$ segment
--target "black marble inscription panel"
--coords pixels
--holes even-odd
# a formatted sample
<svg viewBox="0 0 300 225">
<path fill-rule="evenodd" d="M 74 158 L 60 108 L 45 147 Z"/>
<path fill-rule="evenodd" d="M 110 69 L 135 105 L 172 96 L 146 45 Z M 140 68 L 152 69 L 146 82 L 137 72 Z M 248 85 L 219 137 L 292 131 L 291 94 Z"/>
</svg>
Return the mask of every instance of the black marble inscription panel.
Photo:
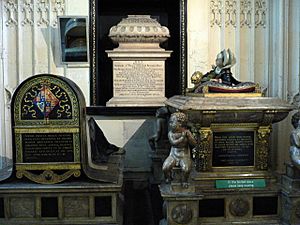
<svg viewBox="0 0 300 225">
<path fill-rule="evenodd" d="M 238 166 L 254 166 L 254 131 L 237 131 L 233 132 L 213 132 L 213 147 L 212 166 L 215 167 Z"/>
<path fill-rule="evenodd" d="M 23 163 L 33 163 L 54 162 L 74 162 L 73 141 L 73 133 L 24 133 L 22 135 Z"/>
</svg>

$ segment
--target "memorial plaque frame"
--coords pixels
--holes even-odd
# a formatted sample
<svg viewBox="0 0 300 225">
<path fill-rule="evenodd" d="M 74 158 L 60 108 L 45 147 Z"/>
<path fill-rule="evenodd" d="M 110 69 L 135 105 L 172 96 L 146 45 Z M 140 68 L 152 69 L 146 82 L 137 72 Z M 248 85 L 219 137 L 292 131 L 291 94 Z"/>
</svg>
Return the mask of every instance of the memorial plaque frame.
<svg viewBox="0 0 300 225">
<path fill-rule="evenodd" d="M 109 29 L 105 30 L 106 29 L 101 23 L 102 20 L 107 21 L 108 16 L 112 16 L 125 17 L 129 14 L 149 14 L 155 17 L 161 15 L 173 17 L 172 23 L 168 24 L 162 23 L 170 29 L 171 37 L 168 42 L 168 47 L 173 51 L 172 56 L 167 62 L 174 66 L 166 66 L 166 81 L 165 86 L 170 88 L 166 89 L 166 97 L 170 97 L 177 94 L 184 94 L 187 83 L 186 77 L 187 69 L 187 58 L 186 60 L 187 46 L 187 19 L 186 14 L 187 0 L 178 0 L 176 4 L 165 4 L 170 8 L 176 8 L 168 13 L 157 9 L 165 5 L 158 1 L 151 1 L 147 0 L 127 3 L 113 4 L 114 1 L 110 1 L 114 8 L 108 7 L 111 11 L 106 11 L 105 7 L 102 7 L 104 0 L 90 0 L 90 38 L 89 42 L 90 46 L 90 92 L 91 105 L 95 107 L 101 107 L 100 111 L 108 111 L 102 108 L 110 98 L 113 97 L 113 85 L 112 68 L 112 64 L 106 54 L 105 50 L 113 49 L 114 46 L 111 40 L 107 37 Z M 123 112 L 127 113 L 127 109 L 124 107 L 107 107 L 109 111 L 113 111 L 116 114 L 123 114 Z M 138 114 L 141 112 L 148 114 L 153 112 L 153 107 L 139 107 Z M 137 5 L 136 3 L 150 5 L 149 8 L 145 8 L 137 9 Z M 128 8 L 129 4 L 134 4 L 134 7 Z M 137 107 L 131 107 L 135 113 Z M 173 23 L 175 18 L 178 23 Z M 109 28 L 116 24 L 110 24 Z M 121 20 L 117 20 L 116 23 L 120 21 Z M 155 116 L 155 109 L 153 114 Z M 91 109 L 94 111 L 97 109 Z M 172 46 L 177 46 L 173 48 Z"/>
<path fill-rule="evenodd" d="M 81 152 L 86 151 L 85 142 L 85 101 L 82 93 L 79 88 L 75 83 L 64 77 L 48 74 L 40 74 L 27 79 L 20 84 L 14 93 L 12 100 L 12 109 L 11 107 L 12 119 L 13 149 L 14 167 L 18 179 L 24 176 L 35 182 L 49 184 L 62 182 L 72 176 L 79 177 L 81 173 Z"/>
<path fill-rule="evenodd" d="M 257 152 L 258 147 L 257 143 L 258 139 L 257 137 L 258 133 L 259 125 L 255 123 L 254 124 L 248 123 L 250 124 L 211 124 L 210 128 L 212 133 L 211 132 L 210 142 L 209 146 L 211 154 L 210 153 L 209 164 L 210 170 L 214 172 L 221 172 L 228 171 L 226 172 L 239 171 L 239 172 L 254 171 L 256 168 L 256 162 L 258 151 Z M 213 160 L 215 159 L 213 158 L 214 152 L 214 135 L 218 133 L 230 134 L 231 133 L 239 133 L 240 131 L 242 135 L 242 133 L 245 132 L 253 132 L 253 160 L 252 158 L 253 164 L 251 165 L 238 165 L 218 166 L 214 165 Z"/>
</svg>

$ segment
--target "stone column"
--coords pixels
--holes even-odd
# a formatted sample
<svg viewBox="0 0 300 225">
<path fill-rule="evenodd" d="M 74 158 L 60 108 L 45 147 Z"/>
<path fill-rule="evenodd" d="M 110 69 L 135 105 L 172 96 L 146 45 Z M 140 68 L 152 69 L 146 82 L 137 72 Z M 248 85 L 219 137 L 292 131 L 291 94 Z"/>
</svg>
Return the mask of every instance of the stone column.
<svg viewBox="0 0 300 225">
<path fill-rule="evenodd" d="M 109 37 L 115 42 L 119 44 L 118 48 L 106 51 L 108 55 L 113 61 L 113 98 L 108 101 L 106 105 L 111 106 L 164 106 L 163 102 L 166 100 L 165 95 L 165 60 L 170 56 L 172 51 L 167 51 L 160 47 L 160 43 L 164 42 L 170 37 L 168 28 L 160 25 L 156 20 L 151 18 L 150 15 L 130 15 L 118 24 L 110 29 Z"/>
</svg>

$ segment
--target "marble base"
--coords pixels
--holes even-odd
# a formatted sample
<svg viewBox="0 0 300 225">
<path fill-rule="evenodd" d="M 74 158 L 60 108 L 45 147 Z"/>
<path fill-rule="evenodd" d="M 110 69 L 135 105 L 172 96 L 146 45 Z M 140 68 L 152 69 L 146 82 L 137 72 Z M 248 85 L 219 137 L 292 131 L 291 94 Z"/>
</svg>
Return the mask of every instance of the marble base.
<svg viewBox="0 0 300 225">
<path fill-rule="evenodd" d="M 165 103 L 166 99 L 165 97 L 158 98 L 154 98 L 144 97 L 140 99 L 128 97 L 112 97 L 106 104 L 106 106 L 111 107 L 157 107 L 164 106 L 164 101 Z"/>
</svg>

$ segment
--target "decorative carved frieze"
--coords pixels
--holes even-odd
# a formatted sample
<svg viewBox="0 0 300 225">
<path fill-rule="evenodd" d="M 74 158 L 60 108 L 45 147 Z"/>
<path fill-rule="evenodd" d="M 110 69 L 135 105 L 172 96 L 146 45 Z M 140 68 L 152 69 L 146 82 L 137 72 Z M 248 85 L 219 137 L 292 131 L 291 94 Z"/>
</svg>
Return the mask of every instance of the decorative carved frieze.
<svg viewBox="0 0 300 225">
<path fill-rule="evenodd" d="M 225 3 L 225 25 L 226 27 L 232 25 L 234 27 L 236 27 L 237 23 L 237 2 L 234 0 L 226 0 Z"/>
<path fill-rule="evenodd" d="M 246 26 L 250 28 L 252 24 L 252 18 L 251 20 L 252 14 L 253 9 L 251 5 L 252 5 L 251 0 L 241 0 L 240 3 L 240 26 L 242 27 Z"/>
<path fill-rule="evenodd" d="M 210 18 L 211 16 L 210 23 L 211 27 L 214 27 L 212 26 L 216 25 L 220 27 L 221 27 L 222 23 L 222 1 L 220 0 L 211 0 L 210 5 Z"/>
<path fill-rule="evenodd" d="M 23 15 L 23 20 L 21 22 L 22 26 L 27 25 L 25 24 L 32 25 L 33 25 L 34 21 L 33 23 L 33 2 L 32 4 L 31 0 L 27 0 L 23 3 L 21 11 Z"/>
<path fill-rule="evenodd" d="M 241 27 L 246 27 L 250 28 L 253 26 L 257 27 L 261 26 L 264 28 L 266 27 L 267 5 L 266 0 L 242 0 L 238 1 L 234 0 L 210 0 L 210 23 L 211 27 L 218 25 L 221 29 L 223 21 L 225 23 L 225 27 L 231 26 L 236 27 L 239 23 Z M 240 17 L 240 21 L 238 21 L 238 14 Z"/>
<path fill-rule="evenodd" d="M 53 5 L 54 4 L 53 8 L 54 18 L 53 25 L 54 27 L 57 26 L 58 20 L 58 16 L 63 15 L 65 11 L 65 0 L 54 0 L 54 1 Z"/>
<path fill-rule="evenodd" d="M 38 0 L 37 5 L 37 12 L 39 16 L 39 18 L 37 22 L 37 25 L 40 26 L 44 25 L 48 26 L 49 24 L 49 4 L 48 0 Z"/>
<path fill-rule="evenodd" d="M 18 24 L 18 6 L 16 0 L 9 0 L 4 3 L 4 7 L 7 14 L 7 17 L 5 22 L 6 26 L 17 26 Z"/>
<path fill-rule="evenodd" d="M 265 28 L 266 26 L 266 13 L 267 9 L 266 2 L 265 0 L 255 0 L 255 27 L 261 26 Z"/>
</svg>

